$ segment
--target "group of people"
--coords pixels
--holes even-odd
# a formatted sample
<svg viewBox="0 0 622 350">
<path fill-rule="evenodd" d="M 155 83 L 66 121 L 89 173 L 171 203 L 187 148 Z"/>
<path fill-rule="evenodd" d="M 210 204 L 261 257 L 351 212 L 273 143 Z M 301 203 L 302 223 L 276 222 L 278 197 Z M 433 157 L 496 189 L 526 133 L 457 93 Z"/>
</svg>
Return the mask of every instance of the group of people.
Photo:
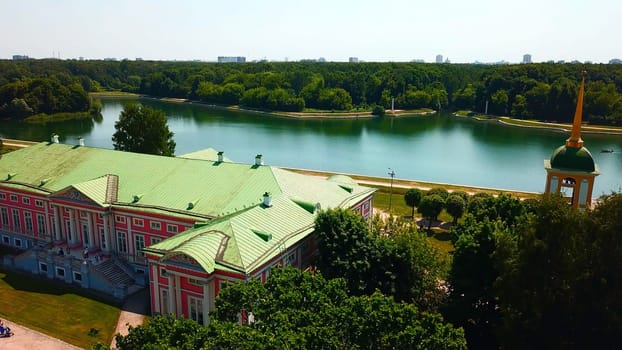
<svg viewBox="0 0 622 350">
<path fill-rule="evenodd" d="M 6 327 L 1 319 L 0 322 L 0 336 L 5 337 L 5 336 L 7 337 L 12 335 L 12 333 L 11 329 L 7 326 Z"/>
</svg>

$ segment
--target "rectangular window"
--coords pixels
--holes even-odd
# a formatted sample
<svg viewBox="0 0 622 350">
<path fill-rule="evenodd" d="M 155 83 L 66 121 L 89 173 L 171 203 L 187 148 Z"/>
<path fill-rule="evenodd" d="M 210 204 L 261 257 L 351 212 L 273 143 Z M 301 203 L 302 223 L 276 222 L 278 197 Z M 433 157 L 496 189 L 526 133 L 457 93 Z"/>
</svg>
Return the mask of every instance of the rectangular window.
<svg viewBox="0 0 622 350">
<path fill-rule="evenodd" d="M 172 233 L 177 233 L 178 231 L 178 226 L 173 224 L 167 224 L 167 232 Z"/>
<path fill-rule="evenodd" d="M 5 244 L 9 245 L 10 243 L 10 238 L 7 236 L 3 236 L 2 239 L 4 244 Z"/>
<path fill-rule="evenodd" d="M 44 206 L 44 204 L 42 200 L 35 200 L 35 205 L 36 207 L 43 208 Z"/>
<path fill-rule="evenodd" d="M 80 217 L 85 218 L 87 218 L 89 214 L 88 212 L 84 211 L 80 211 Z"/>
<path fill-rule="evenodd" d="M 126 219 L 125 216 L 115 215 L 115 222 L 119 223 L 124 224 L 126 223 Z"/>
<path fill-rule="evenodd" d="M 26 197 L 22 197 L 22 204 L 26 205 L 30 205 L 30 198 Z"/>
<path fill-rule="evenodd" d="M 18 196 L 14 194 L 11 194 L 10 197 L 10 201 L 15 202 L 19 201 L 18 200 Z"/>
<path fill-rule="evenodd" d="M 45 263 L 40 262 L 39 264 L 40 272 L 47 272 L 47 264 Z"/>
<path fill-rule="evenodd" d="M 133 225 L 137 227 L 144 227 L 144 220 L 139 218 L 134 218 L 133 221 Z"/>
<path fill-rule="evenodd" d="M 0 210 L 1 222 L 3 226 L 8 226 L 9 224 L 9 220 L 8 209 L 4 207 L 3 206 Z"/>
<path fill-rule="evenodd" d="M 151 237 L 150 241 L 150 245 L 154 245 L 162 241 L 160 238 L 152 237 Z"/>
<path fill-rule="evenodd" d="M 163 315 L 168 315 L 169 313 L 169 305 L 168 290 L 164 289 L 160 289 L 161 299 L 160 297 L 161 302 L 160 313 Z"/>
<path fill-rule="evenodd" d="M 144 236 L 140 235 L 135 235 L 135 248 L 136 254 L 140 256 L 144 256 L 144 254 L 142 251 L 142 250 L 145 246 L 145 241 Z"/>
<path fill-rule="evenodd" d="M 20 230 L 21 226 L 20 219 L 19 210 L 17 209 L 12 209 L 12 223 L 15 230 Z"/>
<path fill-rule="evenodd" d="M 72 226 L 70 221 L 68 220 L 64 223 L 66 223 L 66 230 L 68 238 L 68 239 L 71 243 L 73 241 L 72 236 Z"/>
<path fill-rule="evenodd" d="M 197 279 L 192 278 L 188 278 L 188 283 L 192 285 L 200 286 L 201 284 L 199 280 Z"/>
<path fill-rule="evenodd" d="M 99 227 L 101 246 L 102 250 L 106 250 L 107 249 L 107 245 L 105 231 L 103 227 Z"/>
<path fill-rule="evenodd" d="M 152 221 L 150 223 L 150 228 L 153 230 L 159 230 L 157 231 L 161 230 L 161 224 L 160 222 Z"/>
<path fill-rule="evenodd" d="M 37 228 L 39 235 L 45 235 L 46 233 L 45 217 L 41 214 L 37 214 Z"/>
<path fill-rule="evenodd" d="M 65 269 L 63 268 L 57 267 L 56 269 L 56 273 L 57 277 L 64 277 L 65 275 Z"/>
<path fill-rule="evenodd" d="M 0 200 L 6 200 L 6 194 L 4 193 L 0 193 Z"/>
<path fill-rule="evenodd" d="M 14 244 L 16 247 L 20 247 L 21 249 L 22 245 L 22 240 L 17 238 L 14 238 Z"/>
<path fill-rule="evenodd" d="M 31 212 L 25 211 L 24 213 L 25 229 L 27 230 L 25 231 L 30 233 L 33 232 L 33 223 L 32 216 Z"/>
<path fill-rule="evenodd" d="M 168 274 L 166 269 L 165 268 L 161 268 L 160 271 L 160 276 L 163 277 L 168 277 Z"/>
<path fill-rule="evenodd" d="M 285 266 L 292 266 L 295 260 L 296 254 L 297 253 L 293 252 L 287 256 L 285 260 Z"/>
<path fill-rule="evenodd" d="M 82 231 L 83 241 L 86 245 L 90 244 L 89 239 L 90 234 L 90 230 L 88 224 L 84 223 L 82 225 Z"/>
<path fill-rule="evenodd" d="M 126 233 L 124 232 L 117 232 L 117 236 L 118 240 L 117 245 L 117 249 L 119 253 L 127 253 L 127 242 Z"/>
<path fill-rule="evenodd" d="M 198 298 L 193 297 L 189 297 L 189 317 L 200 324 L 203 325 L 203 307 L 202 300 Z"/>
<path fill-rule="evenodd" d="M 82 280 L 82 278 L 81 273 L 77 272 L 73 272 L 73 277 L 74 281 L 79 282 L 83 281 Z"/>
</svg>

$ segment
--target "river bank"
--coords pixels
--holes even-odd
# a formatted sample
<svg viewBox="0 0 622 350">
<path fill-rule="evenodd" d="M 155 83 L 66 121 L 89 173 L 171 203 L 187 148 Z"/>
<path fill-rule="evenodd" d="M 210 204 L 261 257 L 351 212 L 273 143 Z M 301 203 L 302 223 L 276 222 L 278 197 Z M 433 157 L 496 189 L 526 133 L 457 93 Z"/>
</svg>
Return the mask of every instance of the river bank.
<svg viewBox="0 0 622 350">
<path fill-rule="evenodd" d="M 226 106 L 206 103 L 194 100 L 178 98 L 171 98 L 167 97 L 159 98 L 147 95 L 133 93 L 119 92 L 114 92 L 95 92 L 88 94 L 92 97 L 97 98 L 124 98 L 133 99 L 138 98 L 180 104 L 190 104 L 203 106 L 211 108 L 235 111 L 239 111 L 262 114 L 280 117 L 303 119 L 316 119 L 320 118 L 327 119 L 348 119 L 371 118 L 379 118 L 370 111 L 358 111 L 344 112 L 322 111 L 292 112 L 269 111 L 257 109 L 245 108 L 238 106 Z M 390 117 L 419 116 L 435 114 L 436 111 L 429 109 L 420 109 L 416 110 L 386 110 L 385 116 Z"/>
<path fill-rule="evenodd" d="M 505 117 L 500 117 L 484 115 L 475 115 L 471 116 L 459 112 L 457 112 L 452 115 L 459 117 L 469 118 L 481 122 L 494 122 L 505 126 L 509 126 L 557 131 L 566 133 L 572 131 L 572 124 L 568 123 L 542 122 L 543 121 L 518 119 L 504 116 Z M 598 126 L 583 124 L 581 128 L 581 132 L 587 134 L 597 134 L 618 135 L 622 135 L 622 127 Z"/>
</svg>

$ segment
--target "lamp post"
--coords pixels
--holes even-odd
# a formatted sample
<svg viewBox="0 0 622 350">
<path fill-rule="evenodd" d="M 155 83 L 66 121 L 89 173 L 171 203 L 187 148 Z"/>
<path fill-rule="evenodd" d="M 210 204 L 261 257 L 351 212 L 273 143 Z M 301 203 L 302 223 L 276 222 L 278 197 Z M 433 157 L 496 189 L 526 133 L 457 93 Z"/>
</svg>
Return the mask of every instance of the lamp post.
<svg viewBox="0 0 622 350">
<path fill-rule="evenodd" d="M 391 177 L 390 185 L 390 189 L 389 206 L 389 214 L 391 214 L 392 200 L 392 193 L 393 181 L 395 174 L 394 170 L 390 168 L 387 168 L 391 171 L 387 174 Z"/>
</svg>

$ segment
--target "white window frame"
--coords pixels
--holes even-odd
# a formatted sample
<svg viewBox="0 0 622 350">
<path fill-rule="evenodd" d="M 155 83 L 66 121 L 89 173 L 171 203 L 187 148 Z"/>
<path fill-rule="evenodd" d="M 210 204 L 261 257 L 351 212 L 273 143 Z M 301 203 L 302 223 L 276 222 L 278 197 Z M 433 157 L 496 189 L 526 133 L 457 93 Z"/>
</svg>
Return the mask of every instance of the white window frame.
<svg viewBox="0 0 622 350">
<path fill-rule="evenodd" d="M 23 212 L 24 216 L 24 221 L 25 231 L 32 234 L 34 226 L 33 228 L 33 226 L 32 213 L 28 211 L 25 211 Z"/>
<path fill-rule="evenodd" d="M 204 324 L 203 303 L 203 299 L 188 295 L 188 318 L 192 319 L 202 325 Z"/>
<path fill-rule="evenodd" d="M 8 208 L 4 207 L 0 207 L 0 219 L 3 226 L 8 226 L 9 224 L 9 212 Z"/>
<path fill-rule="evenodd" d="M 42 273 L 47 273 L 48 266 L 47 263 L 43 262 L 39 262 L 39 272 Z"/>
<path fill-rule="evenodd" d="M 115 215 L 115 222 L 117 223 L 124 224 L 126 223 L 126 219 L 125 216 L 119 215 Z"/>
<path fill-rule="evenodd" d="M 82 281 L 82 274 L 80 272 L 74 271 L 73 272 L 73 281 L 76 281 L 81 283 Z"/>
<path fill-rule="evenodd" d="M 162 240 L 161 238 L 157 237 L 151 237 L 150 240 L 150 245 L 154 245 L 161 242 Z"/>
<path fill-rule="evenodd" d="M 56 266 L 55 274 L 57 277 L 61 277 L 64 278 L 65 276 L 65 268 Z M 61 272 L 62 270 L 62 273 L 58 273 Z"/>
<path fill-rule="evenodd" d="M 46 228 L 46 223 L 45 216 L 42 214 L 37 214 L 36 217 L 37 225 L 37 229 L 39 233 L 45 235 L 47 231 Z"/>
<path fill-rule="evenodd" d="M 144 254 L 141 249 L 145 247 L 145 239 L 144 235 L 139 235 L 135 234 L 134 237 L 134 243 L 135 251 L 138 256 L 140 256 L 144 257 Z"/>
<path fill-rule="evenodd" d="M 21 224 L 19 210 L 15 208 L 14 207 L 11 211 L 12 215 L 12 225 L 15 230 L 21 230 Z"/>
<path fill-rule="evenodd" d="M 153 230 L 161 231 L 161 222 L 155 221 L 150 221 L 150 229 Z"/>
<path fill-rule="evenodd" d="M 10 201 L 13 202 L 18 202 L 18 196 L 14 194 L 10 194 Z"/>
<path fill-rule="evenodd" d="M 127 254 L 128 250 L 127 249 L 127 234 L 126 232 L 118 231 L 117 234 L 117 251 L 120 253 Z"/>
<path fill-rule="evenodd" d="M 26 197 L 23 196 L 22 199 L 22 204 L 26 205 L 30 205 L 30 198 Z"/>
<path fill-rule="evenodd" d="M 167 224 L 167 232 L 170 233 L 174 233 L 174 234 L 179 232 L 178 225 L 174 224 Z"/>
<path fill-rule="evenodd" d="M 144 227 L 144 220 L 140 218 L 132 218 L 133 226 L 140 227 Z"/>
<path fill-rule="evenodd" d="M 45 207 L 44 206 L 44 202 L 42 200 L 36 199 L 35 202 L 35 206 L 41 208 Z"/>
<path fill-rule="evenodd" d="M 0 200 L 6 200 L 6 194 L 4 192 L 0 192 Z"/>
<path fill-rule="evenodd" d="M 14 238 L 14 246 L 21 248 L 22 246 L 22 239 L 18 238 Z"/>
</svg>

